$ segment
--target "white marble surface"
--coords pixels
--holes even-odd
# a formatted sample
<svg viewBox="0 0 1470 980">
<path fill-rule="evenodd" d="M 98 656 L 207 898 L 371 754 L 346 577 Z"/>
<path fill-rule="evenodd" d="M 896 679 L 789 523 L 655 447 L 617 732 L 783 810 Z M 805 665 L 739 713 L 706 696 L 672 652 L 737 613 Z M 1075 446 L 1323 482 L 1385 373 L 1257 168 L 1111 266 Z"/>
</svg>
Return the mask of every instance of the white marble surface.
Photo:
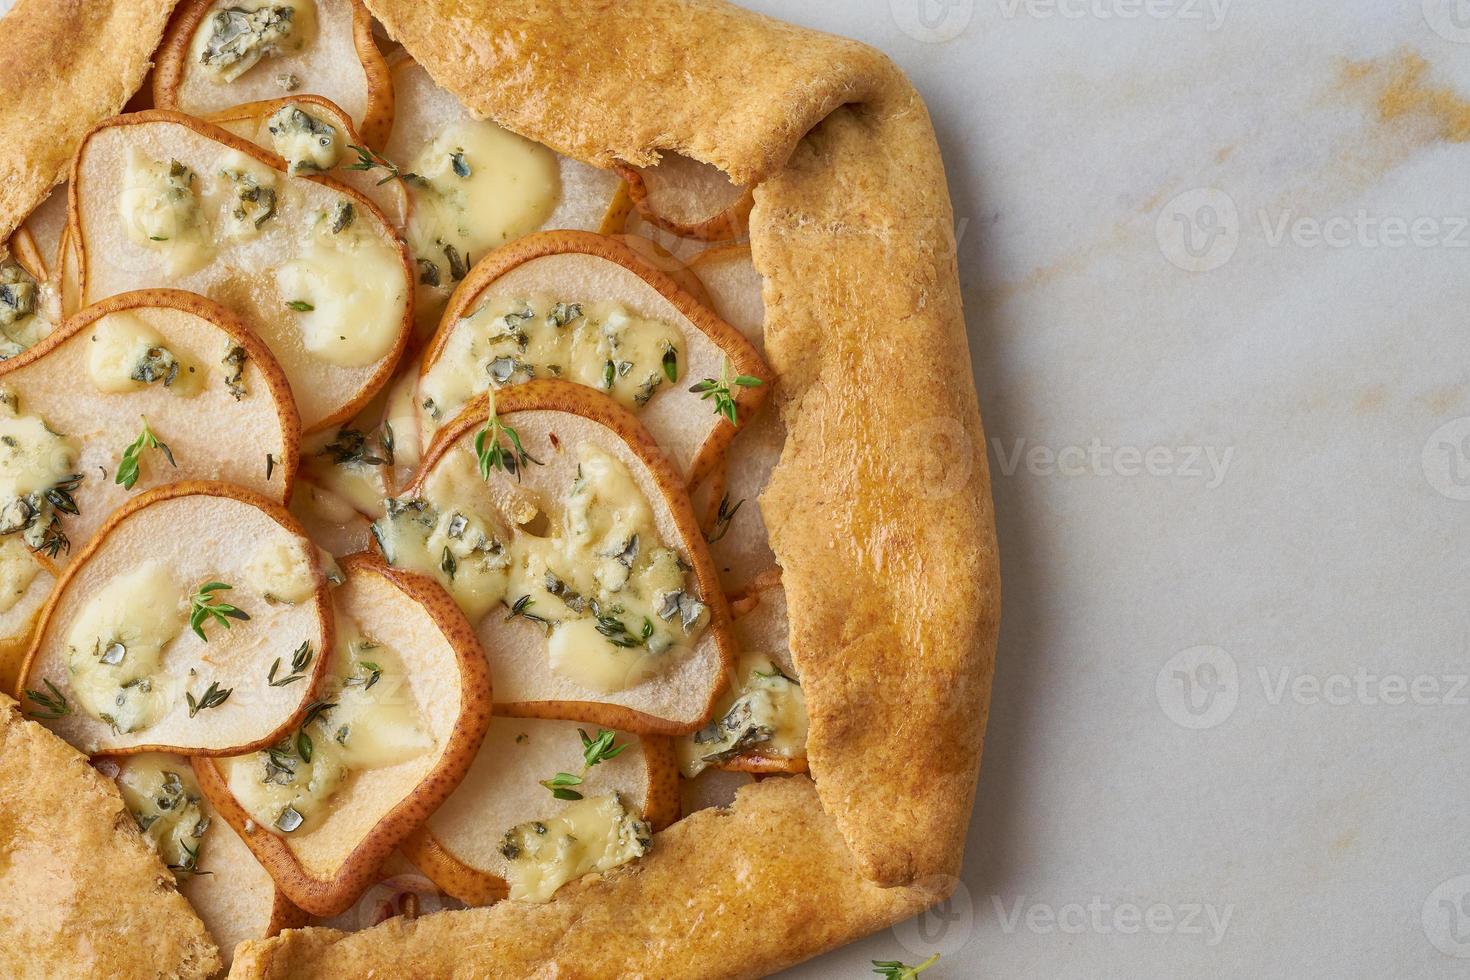
<svg viewBox="0 0 1470 980">
<path fill-rule="evenodd" d="M 1436 85 L 1470 96 L 1470 3 L 1409 0 L 1035 0 L 857 0 L 810 5 L 748 0 L 763 11 L 873 42 L 908 70 L 929 101 L 949 166 L 974 364 L 990 439 L 1006 598 L 992 720 L 960 895 L 948 912 L 871 938 L 789 973 L 802 978 L 865 976 L 871 960 L 946 954 L 923 978 L 1460 977 L 1470 961 L 1470 684 L 1470 580 L 1461 534 L 1470 523 L 1470 276 L 1470 146 L 1443 137 L 1470 137 L 1470 108 Z M 1410 58 L 1428 62 L 1416 84 Z"/>
</svg>

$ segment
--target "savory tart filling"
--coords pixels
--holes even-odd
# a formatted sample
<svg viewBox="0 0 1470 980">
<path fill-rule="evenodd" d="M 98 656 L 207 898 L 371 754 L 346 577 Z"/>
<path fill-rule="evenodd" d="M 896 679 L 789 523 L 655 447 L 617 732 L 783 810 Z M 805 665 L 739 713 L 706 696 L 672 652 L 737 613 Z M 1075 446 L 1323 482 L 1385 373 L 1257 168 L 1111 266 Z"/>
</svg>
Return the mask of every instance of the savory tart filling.
<svg viewBox="0 0 1470 980">
<path fill-rule="evenodd" d="M 335 127 L 293 103 L 284 106 L 271 116 L 267 124 L 275 151 L 288 163 L 289 172 L 293 174 L 328 171 L 336 166 L 341 154 L 340 135 Z"/>
<path fill-rule="evenodd" d="M 408 684 L 402 659 L 395 651 L 362 634 L 356 623 L 339 609 L 336 614 L 336 634 L 325 688 L 298 731 L 267 750 L 223 760 L 223 771 L 231 792 L 257 825 L 280 834 L 308 833 L 320 826 L 334 797 L 355 772 L 393 766 L 424 754 L 434 746 Z M 308 674 L 313 652 L 307 645 L 297 651 L 288 667 L 279 660 L 272 669 L 272 685 L 292 684 Z"/>
<path fill-rule="evenodd" d="M 40 288 L 37 280 L 18 263 L 9 259 L 0 260 L 0 337 L 0 359 L 12 357 L 33 345 L 49 331 L 50 325 L 43 317 L 37 315 L 40 304 Z"/>
<path fill-rule="evenodd" d="M 315 31 L 315 7 L 312 0 L 268 0 L 261 2 L 243 1 L 220 4 L 205 17 L 193 40 L 192 54 L 211 79 L 218 83 L 232 82 L 264 59 L 301 50 L 311 41 Z"/>
<path fill-rule="evenodd" d="M 163 255 L 168 273 L 172 276 L 186 275 L 201 268 L 213 258 L 215 250 L 211 229 L 203 209 L 194 171 L 177 160 L 162 161 L 153 159 L 134 146 L 130 151 L 118 200 L 118 211 L 130 242 Z"/>
<path fill-rule="evenodd" d="M 651 827 L 625 808 L 616 793 L 574 801 L 553 816 L 520 824 L 507 831 L 499 847 L 508 864 L 509 897 L 513 900 L 546 903 L 563 884 L 588 873 L 606 871 L 643 855 L 653 841 Z"/>
<path fill-rule="evenodd" d="M 61 514 L 76 514 L 77 508 L 72 495 L 83 478 L 76 470 L 80 450 L 75 441 L 51 430 L 42 418 L 20 413 L 18 397 L 8 389 L 0 388 L 0 535 L 19 535 L 27 546 L 55 557 L 71 546 L 61 526 Z"/>
<path fill-rule="evenodd" d="M 276 269 L 276 283 L 290 314 L 294 314 L 306 349 L 323 360 L 343 367 L 361 367 L 378 361 L 394 346 L 402 327 L 403 287 L 400 253 L 388 242 L 357 221 L 353 203 L 341 200 L 333 208 L 317 212 L 310 222 L 296 256 Z"/>
<path fill-rule="evenodd" d="M 686 562 L 660 538 L 649 502 L 624 463 L 597 446 L 585 443 L 577 448 L 578 471 L 565 495 L 541 520 L 535 508 L 515 525 L 483 501 L 485 496 L 467 455 L 448 456 L 429 476 L 422 497 L 387 501 L 387 514 L 372 527 L 388 562 L 432 575 L 452 594 L 473 623 L 497 605 L 546 631 L 551 670 L 593 691 L 609 693 L 634 686 L 687 655 L 709 620 L 709 610 L 699 597 Z"/>
<path fill-rule="evenodd" d="M 179 696 L 180 682 L 163 669 L 163 650 L 184 631 L 189 618 L 180 600 L 182 588 L 165 565 L 150 559 L 129 572 L 114 577 L 81 607 L 66 637 L 66 664 L 77 703 L 91 716 L 112 726 L 122 734 L 149 727 L 169 709 Z"/>
<path fill-rule="evenodd" d="M 201 853 L 206 835 L 212 823 L 193 773 L 178 757 L 160 753 L 144 753 L 119 760 L 116 781 L 126 806 L 144 836 L 158 853 L 160 858 L 179 880 L 193 874 L 208 874 L 201 866 Z"/>
<path fill-rule="evenodd" d="M 126 310 L 105 315 L 95 323 L 88 352 L 88 374 L 98 391 L 106 394 L 125 393 L 141 390 L 152 384 L 159 384 L 175 393 L 187 396 L 195 394 L 200 390 L 201 373 L 166 345 L 161 335 L 139 316 Z"/>
<path fill-rule="evenodd" d="M 759 654 L 744 654 L 737 665 L 738 686 L 724 697 L 715 719 L 707 727 L 674 742 L 682 774 L 691 779 L 708 767 L 727 762 L 740 754 L 749 752 L 784 758 L 797 758 L 805 755 L 808 723 L 804 698 L 799 682 L 785 675 L 769 658 Z"/>
<path fill-rule="evenodd" d="M 682 334 L 669 323 L 636 315 L 614 300 L 591 303 L 560 301 L 544 294 L 525 299 L 493 298 L 456 324 L 440 354 L 421 382 L 421 393 L 429 425 L 455 415 L 474 395 L 539 377 L 557 377 L 603 391 L 631 410 L 643 407 L 664 384 L 677 384 L 684 363 Z"/>
<path fill-rule="evenodd" d="M 540 227 L 553 212 L 561 189 L 555 154 L 549 149 L 503 129 L 491 122 L 470 120 L 449 127 L 420 151 L 410 166 L 412 173 L 400 174 L 413 200 L 407 235 L 424 285 L 448 287 L 464 277 L 477 256 Z"/>
<path fill-rule="evenodd" d="M 225 158 L 219 172 L 225 212 L 224 233 L 233 240 L 244 241 L 256 237 L 265 223 L 275 217 L 277 206 L 277 174 L 272 168 L 262 166 L 242 153 L 232 153 Z"/>
<path fill-rule="evenodd" d="M 376 518 L 383 516 L 386 491 L 385 468 L 394 465 L 394 437 L 391 422 L 374 435 L 352 428 L 340 428 L 334 434 L 324 433 L 315 441 L 317 445 L 308 445 L 303 452 L 303 467 L 316 487 L 349 505 L 338 517 L 335 523 L 344 523 L 359 514 Z"/>
<path fill-rule="evenodd" d="M 310 554 L 302 542 L 290 539 L 279 539 L 257 543 L 247 568 L 247 584 L 263 595 L 267 602 L 280 602 L 294 605 L 307 599 L 316 593 L 319 581 L 315 555 Z"/>
</svg>

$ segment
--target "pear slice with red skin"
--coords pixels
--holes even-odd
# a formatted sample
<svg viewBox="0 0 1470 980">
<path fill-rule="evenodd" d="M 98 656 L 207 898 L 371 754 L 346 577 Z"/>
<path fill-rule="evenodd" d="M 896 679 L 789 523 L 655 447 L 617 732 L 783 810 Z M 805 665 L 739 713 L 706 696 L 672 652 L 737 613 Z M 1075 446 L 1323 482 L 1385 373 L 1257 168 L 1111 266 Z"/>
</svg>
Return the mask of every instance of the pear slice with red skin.
<svg viewBox="0 0 1470 980">
<path fill-rule="evenodd" d="M 370 170 L 347 170 L 347 166 L 357 162 L 358 156 L 349 147 L 366 145 L 351 119 L 339 106 L 322 96 L 307 94 L 299 96 L 271 99 L 234 106 L 209 114 L 206 120 L 244 139 L 250 140 L 266 152 L 277 154 L 268 123 L 279 110 L 289 105 L 297 106 L 320 122 L 324 122 L 337 130 L 340 154 L 337 165 L 324 172 L 374 202 L 395 227 L 402 227 L 406 219 L 408 200 L 402 181 L 381 181 L 381 174 Z"/>
<path fill-rule="evenodd" d="M 744 426 L 766 400 L 773 373 L 746 338 L 681 289 L 667 274 L 651 266 L 629 246 L 613 238 L 585 232 L 557 231 L 532 235 L 494 251 L 476 264 L 455 292 L 434 337 L 423 356 L 420 380 L 432 370 L 463 319 L 494 298 L 523 299 L 535 293 L 550 293 L 562 302 L 618 301 L 635 314 L 671 324 L 684 338 L 679 382 L 660 386 L 637 416 L 685 478 L 686 485 L 694 486 L 715 466 L 738 428 L 714 412 L 712 403 L 687 389 L 701 379 L 743 375 L 762 380 L 762 385 L 746 387 L 731 385 L 739 425 Z"/>
<path fill-rule="evenodd" d="M 273 657 L 287 658 L 304 642 L 317 651 L 331 648 L 333 624 L 327 581 L 315 562 L 315 548 L 283 506 L 252 491 L 222 482 L 186 481 L 149 490 L 118 509 L 67 567 L 47 601 L 21 673 L 19 697 L 27 713 L 86 754 L 122 755 L 158 751 L 195 755 L 239 754 L 270 745 L 301 723 L 327 659 L 316 657 L 303 683 L 272 687 L 267 674 Z M 183 686 L 157 720 L 136 732 L 122 733 L 83 710 L 75 695 L 66 661 L 67 635 L 82 610 L 109 582 L 138 568 L 144 560 L 157 560 L 176 582 L 182 608 L 187 611 L 190 593 L 206 582 L 224 582 L 233 588 L 216 594 L 250 616 L 227 627 L 212 621 L 205 626 L 206 643 L 185 626 L 165 647 L 160 661 L 166 680 Z M 248 569 L 261 548 L 278 544 L 309 560 L 312 591 L 297 603 L 269 602 Z M 68 710 L 60 717 L 48 718 L 42 704 L 25 692 L 48 692 L 52 685 L 67 701 Z M 223 702 L 191 712 L 186 693 L 200 703 L 211 687 L 231 691 Z"/>
<path fill-rule="evenodd" d="M 200 850 L 199 873 L 179 876 L 178 891 L 186 898 L 214 940 L 228 970 L 236 944 L 247 940 L 269 938 L 286 929 L 301 928 L 310 922 L 307 913 L 293 905 L 251 853 L 235 830 L 210 812 L 206 800 L 200 804 L 211 819 Z M 103 775 L 115 779 L 133 756 L 96 756 L 91 762 Z M 190 762 L 185 756 L 168 755 L 172 768 L 183 774 L 190 772 Z"/>
<path fill-rule="evenodd" d="M 538 379 L 501 390 L 495 397 L 499 422 L 516 430 L 524 450 L 542 465 L 522 464 L 517 479 L 492 470 L 486 492 L 494 499 L 564 495 L 576 475 L 578 446 L 588 441 L 623 463 L 649 502 L 663 543 L 679 552 L 690 571 L 699 599 L 709 607 L 709 624 L 682 660 L 624 690 L 600 694 L 553 673 L 548 661 L 546 636 L 540 627 L 522 617 L 508 617 L 504 608 L 493 609 L 474 626 L 482 646 L 491 655 L 498 702 L 517 715 L 575 720 L 640 734 L 677 735 L 695 731 L 707 721 L 726 683 L 735 650 L 728 609 L 692 507 L 675 470 L 637 418 L 602 393 L 570 382 Z M 482 393 L 438 433 L 405 497 L 420 497 L 427 478 L 440 466 L 476 466 L 475 437 L 487 424 L 488 400 Z"/>
<path fill-rule="evenodd" d="M 424 754 L 387 767 L 353 772 L 328 803 L 329 811 L 320 824 L 302 835 L 279 835 L 255 823 L 231 792 L 223 770 L 214 759 L 196 758 L 193 765 L 204 794 L 219 815 L 235 828 L 288 897 L 297 905 L 316 916 L 333 916 L 348 908 L 376 879 L 377 870 L 400 842 L 453 792 L 468 770 L 490 722 L 491 692 L 485 657 L 470 628 L 449 596 L 426 578 L 388 566 L 375 556 L 359 554 L 341 560 L 345 581 L 334 592 L 337 609 L 371 637 L 399 653 L 422 720 L 434 738 L 434 748 Z"/>
<path fill-rule="evenodd" d="M 654 167 L 636 168 L 621 163 L 615 167 L 627 185 L 630 201 L 644 220 L 676 236 L 704 241 L 727 241 L 747 235 L 753 196 L 751 189 L 732 184 L 724 173 L 717 168 L 678 154 L 669 153 Z"/>
<path fill-rule="evenodd" d="M 726 243 L 706 248 L 690 260 L 688 267 L 700 280 L 710 299 L 710 308 L 740 331 L 764 355 L 764 318 L 763 279 L 754 267 L 749 245 L 744 243 Z"/>
<path fill-rule="evenodd" d="M 0 363 L 0 385 L 17 395 L 22 414 L 38 416 L 53 430 L 81 443 L 75 471 L 84 477 L 73 494 L 79 514 L 58 514 L 71 546 L 53 558 L 37 556 L 46 573 L 34 579 L 23 602 L 0 615 L 0 682 L 11 689 L 34 618 L 55 577 L 117 507 L 151 487 L 181 480 L 219 480 L 237 484 L 280 503 L 290 494 L 298 456 L 299 422 L 284 373 L 266 347 L 236 315 L 205 298 L 180 291 L 155 289 L 119 294 L 83 310 L 29 350 Z M 98 323 L 115 313 L 139 318 L 156 331 L 168 348 L 191 365 L 202 382 L 197 393 L 183 398 L 157 382 L 126 393 L 97 393 L 88 376 L 88 360 Z M 144 418 L 157 437 L 169 445 L 175 465 L 169 465 L 158 450 L 145 452 L 134 487 L 119 486 L 114 478 L 123 452 L 141 431 Z M 241 371 L 242 397 L 236 399 L 223 380 L 233 369 L 221 363 L 223 353 L 234 346 L 245 352 Z"/>
<path fill-rule="evenodd" d="M 38 251 L 48 277 L 55 276 L 60 268 L 60 255 L 61 239 L 67 223 L 68 187 L 63 183 L 53 189 L 42 202 L 26 218 L 22 226 L 31 237 Z"/>
<path fill-rule="evenodd" d="M 305 435 L 350 419 L 388 382 L 410 336 L 412 279 L 407 254 L 397 233 L 379 209 L 365 197 L 327 176 L 287 176 L 281 158 L 217 126 L 176 112 L 153 110 L 105 120 L 86 135 L 72 164 L 69 248 L 76 250 L 81 302 L 88 303 L 140 287 L 174 286 L 211 297 L 238 313 L 272 350 L 290 380 Z M 377 359 L 357 367 L 333 364 L 305 349 L 299 325 L 273 277 L 276 265 L 265 262 L 264 253 L 289 257 L 309 215 L 347 203 L 354 207 L 353 228 L 363 228 L 397 259 L 392 264 L 403 277 L 385 285 L 391 294 L 393 330 Z M 196 173 L 212 174 L 220 158 L 232 151 L 277 174 L 279 208 L 254 238 L 239 243 L 220 236 L 212 258 L 193 272 L 170 275 L 157 255 L 130 241 L 121 228 L 113 195 L 120 183 L 125 159 L 134 148 L 157 160 L 176 160 Z"/>
<path fill-rule="evenodd" d="M 402 846 L 406 856 L 446 893 L 470 905 L 486 905 L 507 897 L 506 860 L 498 851 L 504 833 L 520 823 L 553 815 L 565 806 L 538 782 L 561 772 L 580 773 L 584 761 L 579 729 L 596 736 L 584 723 L 514 715 L 499 706 L 489 732 L 467 776 L 458 789 Z M 575 788 L 588 797 L 617 792 L 623 804 L 658 832 L 680 816 L 678 767 L 669 738 L 618 733 L 614 744 L 628 747 L 587 772 L 584 783 Z"/>
<path fill-rule="evenodd" d="M 197 31 L 207 29 L 206 16 L 219 7 L 229 6 L 228 0 L 184 0 L 177 7 L 156 56 L 151 92 L 156 106 L 204 116 L 232 106 L 298 92 L 316 94 L 332 100 L 347 111 L 369 146 L 380 149 L 392 126 L 395 97 L 387 64 L 372 35 L 372 17 L 360 0 L 316 0 L 316 36 L 302 51 L 263 59 L 232 82 L 216 83 L 191 55 Z M 283 75 L 295 75 L 299 86 L 290 92 L 276 79 Z"/>
</svg>

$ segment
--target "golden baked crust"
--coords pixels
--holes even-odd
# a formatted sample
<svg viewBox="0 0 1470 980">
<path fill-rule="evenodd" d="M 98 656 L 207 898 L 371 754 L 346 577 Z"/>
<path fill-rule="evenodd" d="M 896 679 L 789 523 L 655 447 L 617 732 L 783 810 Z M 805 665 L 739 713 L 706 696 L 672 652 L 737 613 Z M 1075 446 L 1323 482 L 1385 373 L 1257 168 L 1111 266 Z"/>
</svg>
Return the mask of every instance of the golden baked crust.
<svg viewBox="0 0 1470 980">
<path fill-rule="evenodd" d="M 136 829 L 114 784 L 92 768 L 85 757 L 40 725 L 23 717 L 16 702 L 0 693 L 0 949 L 4 949 L 6 975 L 41 978 L 86 977 L 204 978 L 221 969 L 220 955 L 202 923 L 175 887 L 174 879 Z"/>
<path fill-rule="evenodd" d="M 248 942 L 238 947 L 230 976 L 242 980 L 289 980 L 320 977 L 410 976 L 425 979 L 456 976 L 593 978 L 636 975 L 664 979 L 750 977 L 782 969 L 825 949 L 916 913 L 942 896 L 924 888 L 883 889 L 861 877 L 805 777 L 773 778 L 742 789 L 730 811 L 702 810 L 659 834 L 656 848 L 628 869 L 567 884 L 549 905 L 503 902 L 486 908 L 439 913 L 412 921 L 399 917 L 366 932 L 349 934 L 323 929 L 288 931 L 273 939 Z"/>
<path fill-rule="evenodd" d="M 117 113 L 140 86 L 174 4 L 168 0 L 17 0 L 0 28 L 0 90 L 7 94 L 0 106 L 0 129 L 8 135 L 0 151 L 0 241 L 6 238 L 64 176 L 67 165 L 85 133 L 99 120 Z"/>
</svg>

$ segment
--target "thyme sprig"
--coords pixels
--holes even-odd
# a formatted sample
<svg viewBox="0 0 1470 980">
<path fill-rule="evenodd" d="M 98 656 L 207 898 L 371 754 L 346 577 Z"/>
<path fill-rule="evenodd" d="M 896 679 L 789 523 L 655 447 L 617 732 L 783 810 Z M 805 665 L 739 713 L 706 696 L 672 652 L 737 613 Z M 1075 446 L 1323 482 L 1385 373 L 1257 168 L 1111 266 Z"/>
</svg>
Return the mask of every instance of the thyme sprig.
<svg viewBox="0 0 1470 980">
<path fill-rule="evenodd" d="M 314 658 L 314 652 L 309 640 L 303 642 L 292 654 L 290 674 L 280 679 L 276 678 L 281 662 L 281 658 L 276 658 L 268 673 L 268 682 L 270 687 L 284 687 L 304 678 L 307 670 Z"/>
<path fill-rule="evenodd" d="M 474 442 L 481 478 L 488 481 L 491 471 L 501 470 L 519 479 L 520 468 L 528 462 L 542 466 L 540 461 L 531 456 L 524 449 L 516 429 L 505 425 L 492 413 L 485 426 L 477 433 Z M 502 435 L 510 442 L 510 449 L 501 443 Z"/>
<path fill-rule="evenodd" d="M 189 715 L 192 719 L 200 711 L 220 706 L 227 701 L 232 693 L 233 689 L 220 688 L 217 682 L 212 682 L 200 698 L 196 699 L 192 693 L 186 691 L 186 697 L 189 708 Z"/>
<path fill-rule="evenodd" d="M 936 963 L 939 959 L 939 953 L 934 953 L 917 965 L 912 967 L 906 965 L 899 961 L 883 961 L 873 960 L 874 972 L 887 980 L 914 980 L 920 974 Z"/>
<path fill-rule="evenodd" d="M 380 186 L 396 179 L 406 182 L 427 183 L 422 177 L 414 173 L 403 173 L 395 164 L 365 147 L 349 144 L 349 149 L 355 151 L 358 157 L 358 162 L 346 166 L 342 169 L 357 171 L 368 171 L 381 168 L 388 171 L 387 175 L 376 182 Z"/>
<path fill-rule="evenodd" d="M 169 445 L 159 439 L 151 429 L 145 417 L 141 417 L 143 426 L 141 434 L 124 451 L 116 472 L 114 482 L 126 489 L 132 489 L 139 478 L 141 457 L 146 450 L 153 449 L 160 451 L 171 466 L 178 468 Z"/>
<path fill-rule="evenodd" d="M 706 378 L 690 387 L 688 391 L 701 395 L 702 400 L 713 399 L 715 414 L 722 416 L 733 425 L 738 425 L 737 407 L 731 385 L 740 388 L 750 388 L 762 386 L 763 381 L 755 376 L 737 375 L 733 379 L 729 377 L 730 364 L 727 359 L 722 364 L 720 379 Z"/>
<path fill-rule="evenodd" d="M 70 715 L 72 709 L 66 697 L 49 679 L 43 678 L 42 681 L 50 694 L 28 689 L 24 692 L 27 699 L 40 708 L 32 713 L 34 717 L 44 720 L 53 720 Z"/>
<path fill-rule="evenodd" d="M 616 733 L 600 728 L 596 737 L 589 737 L 585 730 L 578 729 L 583 749 L 584 765 L 580 774 L 559 772 L 551 778 L 540 782 L 558 799 L 572 801 L 584 799 L 583 794 L 569 787 L 581 785 L 592 768 L 621 754 L 629 746 L 626 742 L 620 745 L 615 743 Z"/>
<path fill-rule="evenodd" d="M 201 640 L 208 642 L 203 626 L 210 618 L 227 628 L 231 628 L 230 619 L 245 621 L 250 619 L 249 614 L 230 604 L 218 601 L 216 593 L 232 589 L 231 585 L 217 581 L 204 584 L 190 599 L 190 627 Z"/>
<path fill-rule="evenodd" d="M 721 540 L 728 532 L 731 523 L 746 500 L 741 499 L 731 506 L 729 495 L 725 493 L 722 497 L 718 507 L 715 524 L 707 538 L 707 542 L 712 544 Z"/>
</svg>

